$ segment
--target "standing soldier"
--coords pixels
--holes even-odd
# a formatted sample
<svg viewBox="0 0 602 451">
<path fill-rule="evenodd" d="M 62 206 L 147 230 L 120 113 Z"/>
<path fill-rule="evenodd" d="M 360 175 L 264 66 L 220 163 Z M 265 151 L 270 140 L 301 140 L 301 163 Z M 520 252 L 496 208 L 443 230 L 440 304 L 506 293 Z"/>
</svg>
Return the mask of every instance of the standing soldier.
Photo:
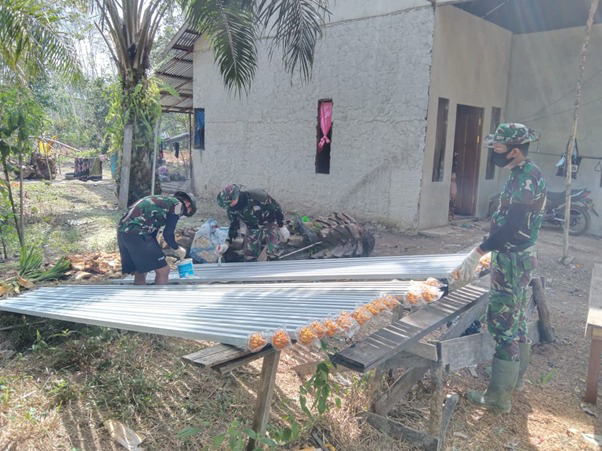
<svg viewBox="0 0 602 451">
<path fill-rule="evenodd" d="M 493 160 L 497 166 L 512 170 L 503 188 L 498 209 L 492 216 L 490 233 L 487 239 L 471 252 L 459 267 L 452 272 L 452 277 L 462 283 L 468 283 L 474 276 L 474 272 L 481 256 L 491 250 L 491 286 L 487 317 L 488 329 L 496 343 L 495 353 L 493 358 L 491 379 L 486 392 L 472 391 L 467 394 L 468 399 L 474 403 L 502 413 L 509 413 L 511 409 L 511 392 L 515 389 L 521 391 L 524 387 L 524 375 L 529 363 L 531 348 L 527 335 L 527 327 L 525 313 L 528 286 L 536 263 L 535 245 L 543 217 L 546 199 L 546 182 L 540 169 L 527 158 L 529 143 L 539 140 L 539 133 L 519 123 L 507 123 L 499 126 L 494 133 L 485 137 L 485 143 L 494 149 Z"/>
<path fill-rule="evenodd" d="M 230 224 L 227 241 L 225 245 L 218 246 L 217 252 L 223 254 L 238 234 L 241 221 L 246 225 L 246 233 L 243 244 L 243 249 L 245 261 L 256 261 L 261 253 L 261 245 L 264 238 L 266 242 L 268 256 L 273 257 L 277 254 L 279 241 L 285 242 L 290 238 L 290 233 L 283 223 L 284 217 L 280 205 L 262 189 L 242 190 L 240 185 L 232 184 L 227 186 L 217 195 L 217 202 L 219 206 L 226 209 Z"/>
<path fill-rule="evenodd" d="M 148 196 L 141 199 L 131 206 L 129 210 L 120 220 L 118 226 L 118 243 L 122 265 L 122 273 L 134 273 L 134 285 L 142 285 L 146 284 L 146 272 L 155 271 L 155 285 L 167 284 L 170 270 L 162 250 L 157 240 L 157 234 L 160 228 L 164 226 L 163 235 L 164 239 L 171 248 L 176 249 L 176 255 L 180 258 L 184 258 L 187 252 L 175 240 L 175 226 L 182 215 L 189 217 L 196 213 L 196 202 L 193 196 L 183 191 L 178 191 L 172 196 Z"/>
</svg>

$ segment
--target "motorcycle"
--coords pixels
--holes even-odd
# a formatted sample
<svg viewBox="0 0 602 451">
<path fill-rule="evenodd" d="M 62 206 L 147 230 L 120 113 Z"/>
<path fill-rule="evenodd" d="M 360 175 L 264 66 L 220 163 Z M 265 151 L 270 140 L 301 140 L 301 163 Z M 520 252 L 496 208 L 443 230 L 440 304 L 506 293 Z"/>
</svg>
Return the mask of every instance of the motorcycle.
<svg viewBox="0 0 602 451">
<path fill-rule="evenodd" d="M 588 230 L 591 223 L 591 213 L 598 217 L 599 215 L 595 208 L 593 200 L 588 197 L 592 193 L 586 188 L 582 189 L 576 189 L 571 191 L 571 208 L 570 215 L 569 234 L 573 236 L 577 236 L 585 234 Z M 543 219 L 544 223 L 562 227 L 565 221 L 565 192 L 548 192 L 546 205 Z M 500 194 L 490 197 L 488 217 L 491 217 L 498 207 Z"/>
</svg>

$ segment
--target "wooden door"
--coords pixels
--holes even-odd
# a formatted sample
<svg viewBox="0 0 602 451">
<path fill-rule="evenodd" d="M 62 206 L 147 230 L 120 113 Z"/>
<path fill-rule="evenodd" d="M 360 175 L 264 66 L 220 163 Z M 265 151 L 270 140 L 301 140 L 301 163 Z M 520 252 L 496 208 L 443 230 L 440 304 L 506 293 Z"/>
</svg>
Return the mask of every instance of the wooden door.
<svg viewBox="0 0 602 451">
<path fill-rule="evenodd" d="M 483 108 L 474 107 L 458 104 L 457 108 L 454 145 L 454 155 L 452 167 L 452 172 L 456 173 L 457 192 L 455 204 L 455 214 L 471 216 L 475 214 L 477 195 L 479 172 L 483 115 Z"/>
</svg>

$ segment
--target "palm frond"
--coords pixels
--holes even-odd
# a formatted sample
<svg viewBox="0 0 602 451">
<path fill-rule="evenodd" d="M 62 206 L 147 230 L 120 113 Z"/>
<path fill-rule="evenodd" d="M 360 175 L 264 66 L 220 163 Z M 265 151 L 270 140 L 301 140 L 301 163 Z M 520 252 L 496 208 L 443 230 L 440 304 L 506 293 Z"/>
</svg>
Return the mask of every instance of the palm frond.
<svg viewBox="0 0 602 451">
<path fill-rule="evenodd" d="M 257 48 L 256 43 L 258 36 L 255 17 L 249 3 L 244 0 L 233 1 L 223 0 L 192 0 L 185 5 L 185 13 L 190 26 L 206 36 L 212 47 L 216 61 L 225 84 L 227 88 L 240 94 L 243 90 L 248 93 L 255 74 L 257 65 Z"/>
<path fill-rule="evenodd" d="M 313 67 L 315 46 L 322 35 L 322 29 L 326 17 L 330 14 L 327 0 L 261 0 L 258 4 L 256 13 L 259 21 L 273 38 L 270 48 L 270 56 L 276 47 L 282 51 L 282 60 L 286 70 L 292 75 L 298 67 L 303 80 L 310 80 Z"/>
<path fill-rule="evenodd" d="M 77 78 L 81 75 L 80 67 L 73 42 L 68 35 L 60 31 L 58 24 L 61 19 L 61 14 L 56 10 L 32 0 L 3 0 L 0 4 L 0 64 L 14 70 L 20 71 L 25 76 L 34 77 L 47 70 L 55 71 L 71 75 Z"/>
</svg>

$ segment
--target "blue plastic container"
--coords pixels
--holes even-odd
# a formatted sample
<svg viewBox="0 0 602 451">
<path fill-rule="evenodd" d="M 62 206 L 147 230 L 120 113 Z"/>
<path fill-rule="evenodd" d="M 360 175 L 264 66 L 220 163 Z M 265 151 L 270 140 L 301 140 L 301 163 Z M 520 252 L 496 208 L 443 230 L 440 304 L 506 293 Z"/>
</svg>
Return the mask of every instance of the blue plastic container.
<svg viewBox="0 0 602 451">
<path fill-rule="evenodd" d="M 177 265 L 179 277 L 182 278 L 190 277 L 194 276 L 194 270 L 193 263 L 192 259 L 185 259 L 180 262 Z"/>
</svg>

